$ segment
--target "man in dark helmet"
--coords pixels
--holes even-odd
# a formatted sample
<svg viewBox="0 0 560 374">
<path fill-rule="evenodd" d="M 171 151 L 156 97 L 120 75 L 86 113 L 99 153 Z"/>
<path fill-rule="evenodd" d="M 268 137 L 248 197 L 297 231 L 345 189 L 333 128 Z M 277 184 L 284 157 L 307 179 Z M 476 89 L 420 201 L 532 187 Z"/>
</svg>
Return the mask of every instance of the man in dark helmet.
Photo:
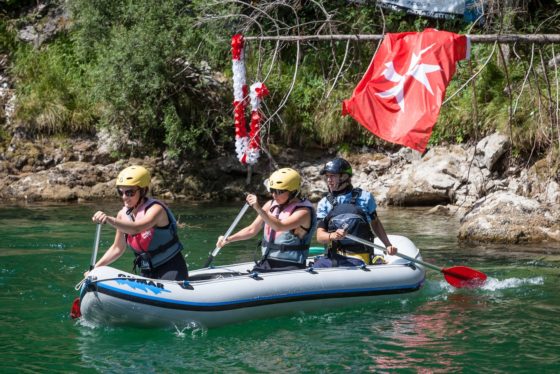
<svg viewBox="0 0 560 374">
<path fill-rule="evenodd" d="M 318 224 L 317 229 L 317 241 L 328 246 L 328 256 L 315 261 L 314 267 L 351 266 L 376 263 L 383 260 L 374 257 L 371 248 L 343 237 L 349 233 L 369 241 L 374 241 L 374 232 L 384 244 L 387 249 L 388 254 L 392 255 L 397 252 L 397 248 L 392 245 L 376 212 L 376 203 L 372 194 L 359 188 L 354 188 L 351 183 L 352 171 L 351 165 L 344 158 L 336 158 L 326 163 L 320 174 L 324 176 L 329 192 L 318 204 L 317 209 Z"/>
</svg>

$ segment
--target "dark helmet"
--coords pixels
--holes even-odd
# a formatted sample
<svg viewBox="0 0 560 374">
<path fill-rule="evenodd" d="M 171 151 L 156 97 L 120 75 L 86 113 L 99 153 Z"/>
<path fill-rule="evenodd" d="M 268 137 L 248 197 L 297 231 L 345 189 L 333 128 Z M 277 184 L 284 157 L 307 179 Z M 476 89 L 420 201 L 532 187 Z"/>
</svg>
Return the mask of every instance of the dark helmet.
<svg viewBox="0 0 560 374">
<path fill-rule="evenodd" d="M 320 172 L 320 174 L 323 175 L 327 173 L 338 174 L 347 174 L 352 177 L 352 168 L 350 164 L 345 159 L 341 158 L 335 158 L 325 164 L 324 168 Z"/>
</svg>

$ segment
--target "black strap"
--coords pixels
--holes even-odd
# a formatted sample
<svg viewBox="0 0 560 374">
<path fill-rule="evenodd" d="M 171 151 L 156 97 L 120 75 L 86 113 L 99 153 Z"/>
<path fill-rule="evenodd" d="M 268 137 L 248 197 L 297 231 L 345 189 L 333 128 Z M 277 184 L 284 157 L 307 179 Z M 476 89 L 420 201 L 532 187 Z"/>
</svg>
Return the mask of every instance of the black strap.
<svg viewBox="0 0 560 374">
<path fill-rule="evenodd" d="M 354 188 L 350 191 L 352 192 L 351 199 L 349 203 L 355 205 L 358 198 L 361 196 L 362 190 L 361 188 Z M 332 193 L 327 193 L 326 198 L 328 201 L 333 207 L 334 208 L 337 204 L 338 206 L 338 201 L 337 201 Z"/>
<path fill-rule="evenodd" d="M 159 246 L 155 249 L 147 252 L 143 252 L 139 253 L 135 251 L 134 252 L 136 256 L 134 262 L 134 266 L 133 270 L 135 271 L 136 268 L 139 264 L 141 260 L 148 262 L 150 270 L 154 269 L 153 268 L 151 260 L 153 257 L 165 251 L 175 244 L 179 242 L 178 236 L 175 233 L 171 240 Z"/>
<path fill-rule="evenodd" d="M 360 188 L 356 188 L 352 190 L 352 196 L 350 202 L 351 204 L 355 205 L 356 203 L 357 198 L 361 195 L 362 191 Z"/>
<path fill-rule="evenodd" d="M 137 266 L 138 267 L 140 267 L 141 263 L 142 260 L 147 262 L 149 267 L 149 270 L 152 271 L 153 269 L 153 265 L 152 263 L 150 254 L 147 252 L 143 252 L 139 254 L 135 252 L 135 258 L 133 262 L 133 272 L 136 273 Z"/>
<path fill-rule="evenodd" d="M 334 267 L 338 267 L 338 260 L 336 256 L 337 252 L 333 247 L 332 245 L 328 247 L 328 250 L 327 257 L 331 260 L 333 268 Z"/>
<path fill-rule="evenodd" d="M 334 208 L 338 203 L 334 197 L 332 193 L 329 193 L 326 197 L 327 200 Z"/>
<path fill-rule="evenodd" d="M 179 239 L 176 233 L 174 233 L 173 237 L 167 242 L 159 246 L 155 249 L 147 252 L 152 256 L 158 255 L 159 254 L 165 251 L 175 244 L 179 242 Z"/>
</svg>

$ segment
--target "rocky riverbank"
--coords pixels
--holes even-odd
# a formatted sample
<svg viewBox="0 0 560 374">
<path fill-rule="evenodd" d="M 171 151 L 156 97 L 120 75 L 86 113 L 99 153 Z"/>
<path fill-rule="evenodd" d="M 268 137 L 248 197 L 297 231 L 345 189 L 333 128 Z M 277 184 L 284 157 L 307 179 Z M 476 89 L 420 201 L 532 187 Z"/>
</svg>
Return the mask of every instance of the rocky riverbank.
<svg viewBox="0 0 560 374">
<path fill-rule="evenodd" d="M 458 238 L 465 241 L 508 243 L 536 243 L 546 241 L 560 242 L 560 195 L 559 176 L 546 158 L 527 166 L 516 164 L 509 156 L 510 140 L 504 135 L 492 134 L 474 145 L 435 147 L 422 156 L 416 152 L 403 148 L 397 152 L 376 152 L 366 149 L 343 155 L 354 167 L 353 185 L 374 192 L 379 205 L 416 206 L 430 206 L 432 214 L 444 214 L 461 222 Z M 157 157 L 145 157 L 122 160 L 115 154 L 111 136 L 102 131 L 89 137 L 65 138 L 36 138 L 10 121 L 15 109 L 14 85 L 8 73 L 8 54 L 0 54 L 0 196 L 1 200 L 17 203 L 31 203 L 41 201 L 81 202 L 115 197 L 114 180 L 121 169 L 131 164 L 142 164 L 153 172 L 152 193 L 166 200 L 218 201 L 241 200 L 245 191 L 265 192 L 261 183 L 274 168 L 273 163 L 264 156 L 248 177 L 248 169 L 239 163 L 232 152 L 217 159 L 201 160 L 196 157 L 180 161 L 163 154 Z M 274 160 L 281 167 L 290 166 L 299 170 L 304 178 L 306 192 L 314 202 L 324 194 L 325 186 L 318 173 L 325 161 L 335 156 L 320 150 L 284 150 L 280 152 L 270 149 Z M 32 22 L 19 30 L 18 37 L 38 47 L 67 26 L 65 10 L 49 2 L 32 7 L 29 19 L 46 21 Z"/>
<path fill-rule="evenodd" d="M 508 157 L 509 140 L 505 135 L 494 134 L 483 139 L 476 145 L 435 147 L 422 156 L 414 151 L 404 148 L 394 153 L 377 153 L 366 150 L 345 156 L 354 167 L 353 185 L 374 192 L 379 205 L 398 206 L 431 206 L 432 214 L 446 214 L 462 223 L 457 237 L 466 241 L 505 243 L 533 243 L 547 241 L 560 241 L 560 188 L 556 176 L 551 174 L 545 159 L 528 168 L 513 167 Z M 96 137 L 73 139 L 32 139 L 17 130 L 0 159 L 0 200 L 17 202 L 57 201 L 78 202 L 115 197 L 115 178 L 123 167 L 135 163 L 144 165 L 153 171 L 152 193 L 166 200 L 217 201 L 240 200 L 247 189 L 265 194 L 262 182 L 272 169 L 264 158 L 251 173 L 251 182 L 247 185 L 247 169 L 239 163 L 232 154 L 213 160 L 184 160 L 180 162 L 166 156 L 120 160 L 105 149 L 102 134 Z M 300 171 L 305 181 L 305 192 L 314 202 L 324 194 L 325 184 L 318 173 L 325 161 L 335 156 L 318 151 L 289 150 L 273 156 L 280 166 L 292 166 Z"/>
</svg>

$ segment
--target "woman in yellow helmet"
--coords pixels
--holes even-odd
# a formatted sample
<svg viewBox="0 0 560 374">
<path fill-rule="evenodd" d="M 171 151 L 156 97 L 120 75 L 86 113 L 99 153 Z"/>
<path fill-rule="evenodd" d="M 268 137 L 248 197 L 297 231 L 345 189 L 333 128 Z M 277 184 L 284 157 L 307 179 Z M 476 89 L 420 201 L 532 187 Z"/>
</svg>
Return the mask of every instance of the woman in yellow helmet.
<svg viewBox="0 0 560 374">
<path fill-rule="evenodd" d="M 177 223 L 169 208 L 161 202 L 147 196 L 151 179 L 150 174 L 144 167 L 135 165 L 128 167 L 121 171 L 117 178 L 116 184 L 118 196 L 122 198 L 124 206 L 114 218 L 101 211 L 96 212 L 92 218 L 93 222 L 103 224 L 108 223 L 116 229 L 115 239 L 112 245 L 95 265 L 96 267 L 110 264 L 119 258 L 125 251 L 128 245 L 135 253 L 134 267 L 140 267 L 142 276 L 156 279 L 183 280 L 188 277 L 187 266 L 181 252 L 183 246 L 177 237 Z"/>
<path fill-rule="evenodd" d="M 316 224 L 315 212 L 313 206 L 309 200 L 300 197 L 301 177 L 296 171 L 290 168 L 283 168 L 274 172 L 265 183 L 269 192 L 272 194 L 272 198 L 261 207 L 255 194 L 249 194 L 246 199 L 247 203 L 259 214 L 251 224 L 225 239 L 222 235 L 218 238 L 217 247 L 221 247 L 232 242 L 250 239 L 256 235 L 264 228 L 262 247 L 262 259 L 254 268 L 258 271 L 272 271 L 296 269 L 305 267 L 310 244 L 313 236 Z"/>
</svg>

